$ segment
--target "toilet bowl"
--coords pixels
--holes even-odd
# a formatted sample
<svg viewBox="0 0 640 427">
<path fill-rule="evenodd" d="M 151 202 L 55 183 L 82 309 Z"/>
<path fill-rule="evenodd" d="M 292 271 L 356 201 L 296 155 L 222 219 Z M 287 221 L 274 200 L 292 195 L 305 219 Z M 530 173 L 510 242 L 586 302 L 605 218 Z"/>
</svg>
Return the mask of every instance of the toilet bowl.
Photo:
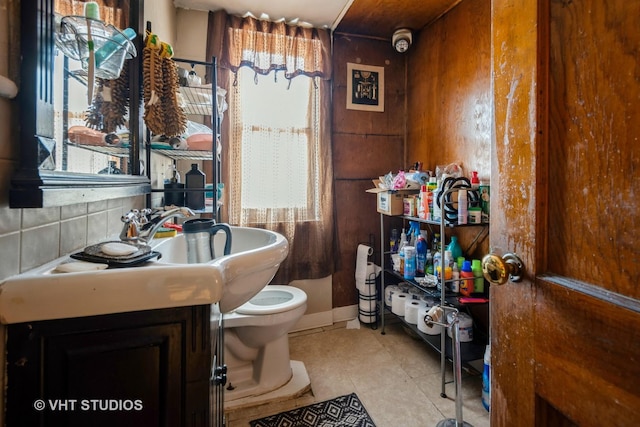
<svg viewBox="0 0 640 427">
<path fill-rule="evenodd" d="M 288 333 L 305 313 L 307 305 L 307 295 L 303 290 L 290 286 L 268 285 L 249 301 L 228 314 L 223 312 L 224 343 L 224 362 L 227 366 L 227 385 L 225 389 L 225 402 L 247 397 L 260 395 L 273 391 L 286 384 L 292 378 L 292 372 L 288 341 Z"/>
</svg>

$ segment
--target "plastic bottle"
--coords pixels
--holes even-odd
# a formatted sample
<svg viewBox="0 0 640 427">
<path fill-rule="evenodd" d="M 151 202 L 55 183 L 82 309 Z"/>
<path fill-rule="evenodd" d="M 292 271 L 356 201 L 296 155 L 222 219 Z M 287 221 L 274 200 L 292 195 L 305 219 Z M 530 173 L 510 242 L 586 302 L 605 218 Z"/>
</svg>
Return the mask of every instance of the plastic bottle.
<svg viewBox="0 0 640 427">
<path fill-rule="evenodd" d="M 484 407 L 487 411 L 490 411 L 491 401 L 491 377 L 490 373 L 491 369 L 491 345 L 487 345 L 485 350 L 484 357 L 483 371 L 482 394 L 482 403 Z"/>
<path fill-rule="evenodd" d="M 391 231 L 390 244 L 390 253 L 394 254 L 398 252 L 399 240 L 398 230 L 396 229 L 392 229 Z"/>
<path fill-rule="evenodd" d="M 429 211 L 426 219 L 433 220 L 433 201 L 434 191 L 437 187 L 436 177 L 430 177 L 427 186 L 427 198 L 426 203 Z"/>
<path fill-rule="evenodd" d="M 444 270 L 444 276 L 445 280 L 451 280 L 452 278 L 453 270 L 452 268 L 453 264 L 453 260 L 451 251 L 447 250 L 445 252 L 444 264 L 443 262 Z"/>
<path fill-rule="evenodd" d="M 407 240 L 409 245 L 415 247 L 417 239 L 417 238 L 420 234 L 419 223 L 414 221 L 410 221 L 410 227 L 409 232 L 407 236 Z"/>
<path fill-rule="evenodd" d="M 458 224 L 461 225 L 467 224 L 468 213 L 467 189 L 459 189 L 457 193 L 458 195 Z"/>
<path fill-rule="evenodd" d="M 415 247 L 411 246 L 404 246 L 404 270 L 403 275 L 405 279 L 411 280 L 415 278 L 416 270 L 416 254 Z"/>
<path fill-rule="evenodd" d="M 432 238 L 431 250 L 435 253 L 436 253 L 440 252 L 441 248 L 440 245 L 440 235 L 439 233 L 435 233 L 433 239 Z"/>
<path fill-rule="evenodd" d="M 430 211 L 428 201 L 429 197 L 428 192 L 428 185 L 421 185 L 420 200 L 418 212 L 418 217 L 422 219 L 428 219 Z"/>
<path fill-rule="evenodd" d="M 165 190 L 170 190 L 164 192 L 164 205 L 169 206 L 174 205 L 179 207 L 184 206 L 184 184 L 180 182 L 180 175 L 173 164 L 170 171 L 171 177 L 167 180 L 165 180 L 164 187 Z"/>
<path fill-rule="evenodd" d="M 434 275 L 434 271 L 433 256 L 431 252 L 431 250 L 427 249 L 426 261 L 425 268 L 425 274 L 427 274 Z"/>
<path fill-rule="evenodd" d="M 452 292 L 457 293 L 459 292 L 459 288 L 460 282 L 459 283 L 460 276 L 460 272 L 458 269 L 457 263 L 453 263 L 452 270 L 452 280 L 450 288 Z"/>
<path fill-rule="evenodd" d="M 480 186 L 480 182 L 478 174 L 478 172 L 474 170 L 473 172 L 472 170 L 472 176 L 470 181 L 472 189 L 477 190 L 478 190 Z"/>
<path fill-rule="evenodd" d="M 195 163 L 191 165 L 191 170 L 186 173 L 186 180 L 185 187 L 187 190 L 191 189 L 195 190 L 200 189 L 204 190 L 205 186 L 205 174 L 198 169 L 198 164 Z M 185 195 L 186 206 L 194 210 L 203 210 L 205 207 L 205 191 L 187 191 Z"/>
<path fill-rule="evenodd" d="M 428 246 L 423 236 L 421 235 L 417 238 L 416 247 L 416 273 L 419 275 L 424 275 L 426 271 L 426 262 Z"/>
<path fill-rule="evenodd" d="M 406 236 L 403 229 L 401 236 L 402 236 L 401 239 L 398 252 L 399 256 L 399 272 L 400 274 L 404 274 L 405 261 L 405 247 L 408 246 L 407 239 L 406 241 Z"/>
<path fill-rule="evenodd" d="M 442 256 L 440 251 L 435 251 L 433 257 L 433 274 L 440 278 L 441 268 L 440 270 L 441 264 L 441 258 Z"/>
<path fill-rule="evenodd" d="M 473 259 L 471 268 L 475 278 L 474 281 L 474 292 L 479 293 L 484 293 L 484 277 L 482 269 L 481 260 Z"/>
<path fill-rule="evenodd" d="M 466 296 L 470 296 L 474 291 L 474 283 L 475 277 L 471 267 L 471 261 L 464 261 L 462 269 L 460 273 L 460 278 L 467 280 L 462 280 L 460 286 L 460 293 Z"/>
<path fill-rule="evenodd" d="M 490 212 L 490 185 L 485 183 L 481 183 L 479 189 L 481 206 L 482 210 L 482 222 L 489 222 Z"/>
<path fill-rule="evenodd" d="M 462 256 L 462 251 L 461 246 L 460 246 L 456 236 L 452 236 L 449 245 L 448 245 L 446 250 L 451 251 L 452 259 L 456 260 L 456 262 L 458 258 Z"/>
<path fill-rule="evenodd" d="M 441 190 L 439 186 L 433 191 L 432 208 L 432 220 L 435 221 L 440 221 L 441 219 L 441 208 L 438 203 L 438 200 Z"/>
</svg>

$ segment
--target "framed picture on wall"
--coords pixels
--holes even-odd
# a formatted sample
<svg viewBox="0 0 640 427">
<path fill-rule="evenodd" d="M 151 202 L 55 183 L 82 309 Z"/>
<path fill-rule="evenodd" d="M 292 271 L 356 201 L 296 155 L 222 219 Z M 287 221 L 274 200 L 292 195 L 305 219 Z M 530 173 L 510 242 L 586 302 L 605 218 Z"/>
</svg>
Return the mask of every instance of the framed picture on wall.
<svg viewBox="0 0 640 427">
<path fill-rule="evenodd" d="M 351 63 L 347 63 L 347 109 L 369 111 L 380 112 L 384 112 L 384 67 L 373 66 Z"/>
</svg>

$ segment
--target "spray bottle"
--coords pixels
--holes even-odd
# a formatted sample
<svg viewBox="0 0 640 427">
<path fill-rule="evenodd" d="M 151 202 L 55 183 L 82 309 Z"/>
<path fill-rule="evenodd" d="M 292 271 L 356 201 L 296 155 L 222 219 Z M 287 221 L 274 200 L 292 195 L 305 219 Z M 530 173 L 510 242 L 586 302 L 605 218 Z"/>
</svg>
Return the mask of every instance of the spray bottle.
<svg viewBox="0 0 640 427">
<path fill-rule="evenodd" d="M 487 411 L 490 411 L 491 397 L 491 377 L 490 373 L 491 367 L 491 346 L 490 344 L 486 346 L 484 357 L 483 373 L 482 378 L 483 378 L 482 385 L 482 403 L 484 407 Z"/>
<path fill-rule="evenodd" d="M 426 274 L 426 261 L 427 255 L 428 245 L 424 237 L 420 234 L 416 242 L 416 270 L 417 274 L 422 275 Z"/>
</svg>

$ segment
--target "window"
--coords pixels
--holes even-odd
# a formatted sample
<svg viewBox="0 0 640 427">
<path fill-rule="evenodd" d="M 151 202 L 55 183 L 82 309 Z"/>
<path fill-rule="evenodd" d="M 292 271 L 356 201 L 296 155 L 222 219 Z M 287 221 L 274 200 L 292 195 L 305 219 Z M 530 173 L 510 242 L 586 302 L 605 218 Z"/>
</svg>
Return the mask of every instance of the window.
<svg viewBox="0 0 640 427">
<path fill-rule="evenodd" d="M 264 228 L 281 233 L 289 243 L 289 252 L 271 283 L 287 284 L 294 280 L 323 278 L 335 271 L 335 237 L 331 140 L 331 36 L 328 30 L 287 24 L 283 21 L 271 22 L 248 16 L 241 18 L 220 10 L 209 14 L 209 33 L 207 41 L 207 55 L 219 57 L 221 84 L 228 92 L 227 131 L 222 133 L 223 181 L 225 185 L 222 214 L 233 225 Z"/>
<path fill-rule="evenodd" d="M 318 183 L 318 143 L 319 133 L 317 129 L 319 109 L 317 87 L 311 77 L 299 76 L 289 81 L 280 74 L 259 75 L 247 67 L 241 67 L 237 76 L 237 85 L 233 89 L 236 108 L 236 128 L 239 138 L 234 138 L 233 150 L 238 158 L 241 171 L 239 171 L 241 215 L 245 223 L 264 222 L 267 214 L 278 221 L 314 221 L 318 219 L 319 192 Z M 295 212 L 278 213 L 273 210 L 295 210 Z"/>
</svg>

